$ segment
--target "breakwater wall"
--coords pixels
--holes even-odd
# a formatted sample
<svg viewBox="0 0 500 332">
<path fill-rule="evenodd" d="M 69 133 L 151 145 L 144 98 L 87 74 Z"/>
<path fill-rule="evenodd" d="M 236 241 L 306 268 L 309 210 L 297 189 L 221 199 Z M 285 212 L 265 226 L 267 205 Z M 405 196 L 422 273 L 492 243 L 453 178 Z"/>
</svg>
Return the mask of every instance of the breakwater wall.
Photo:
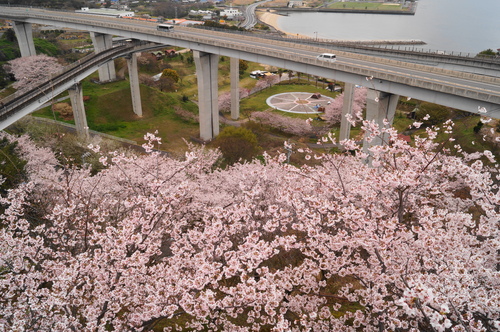
<svg viewBox="0 0 500 332">
<path fill-rule="evenodd" d="M 286 15 L 287 13 L 298 12 L 320 12 L 343 13 L 348 13 L 371 14 L 399 15 L 415 15 L 415 10 L 411 9 L 407 11 L 397 10 L 386 10 L 352 9 L 342 9 L 320 8 L 304 8 L 272 7 L 262 7 L 266 9 L 273 10 L 282 15 Z"/>
<path fill-rule="evenodd" d="M 305 41 L 316 44 L 324 44 L 344 46 L 370 46 L 393 45 L 425 45 L 426 43 L 421 40 L 338 40 L 318 38 L 297 36 L 297 37 L 292 34 L 282 34 L 281 38 L 291 41 L 303 43 Z"/>
</svg>

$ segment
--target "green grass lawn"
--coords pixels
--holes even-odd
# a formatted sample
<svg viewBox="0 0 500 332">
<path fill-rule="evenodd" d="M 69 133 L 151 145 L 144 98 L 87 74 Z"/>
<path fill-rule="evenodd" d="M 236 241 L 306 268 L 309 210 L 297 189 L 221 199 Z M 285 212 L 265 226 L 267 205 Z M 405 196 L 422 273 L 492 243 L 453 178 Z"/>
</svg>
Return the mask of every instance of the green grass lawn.
<svg viewBox="0 0 500 332">
<path fill-rule="evenodd" d="M 85 103 L 87 122 L 90 129 L 119 137 L 136 141 L 141 145 L 144 141 L 143 136 L 148 132 L 153 132 L 157 130 L 165 145 L 165 149 L 173 152 L 186 150 L 183 138 L 187 139 L 199 136 L 199 125 L 182 119 L 175 114 L 175 107 L 182 108 L 197 114 L 197 105 L 191 101 L 183 102 L 177 93 L 163 93 L 156 89 L 141 85 L 141 93 L 143 116 L 139 118 L 133 111 L 131 101 L 130 87 L 128 81 L 120 81 L 104 84 L 98 84 L 85 80 L 82 84 L 84 95 L 90 97 Z M 37 111 L 34 115 L 54 119 L 54 114 L 49 106 L 43 110 Z M 63 120 L 57 113 L 56 120 Z M 71 123 L 75 121 L 65 121 Z"/>
<path fill-rule="evenodd" d="M 326 96 L 334 98 L 337 94 L 329 91 L 322 87 L 321 82 L 316 88 L 315 82 L 311 81 L 307 84 L 293 84 L 298 81 L 294 80 L 288 84 L 289 80 L 284 80 L 279 84 L 278 84 L 254 94 L 240 101 L 240 113 L 242 117 L 246 117 L 250 116 L 250 113 L 254 111 L 264 111 L 270 108 L 265 101 L 271 96 L 277 94 L 288 92 L 308 92 L 312 93 L 319 92 Z M 278 112 L 287 116 L 307 119 L 312 115 L 290 113 L 284 112 Z M 307 83 L 307 80 L 301 80 L 301 83 Z"/>
</svg>

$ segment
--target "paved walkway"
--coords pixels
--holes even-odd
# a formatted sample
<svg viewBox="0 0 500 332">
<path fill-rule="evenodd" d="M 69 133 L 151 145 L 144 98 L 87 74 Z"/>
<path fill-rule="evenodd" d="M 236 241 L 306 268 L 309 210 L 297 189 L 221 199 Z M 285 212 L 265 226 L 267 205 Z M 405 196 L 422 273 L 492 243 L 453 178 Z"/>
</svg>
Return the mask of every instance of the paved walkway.
<svg viewBox="0 0 500 332">
<path fill-rule="evenodd" d="M 333 98 L 321 95 L 320 93 L 298 92 L 291 92 L 287 93 L 283 93 L 274 95 L 268 98 L 265 102 L 272 108 L 286 112 L 304 114 L 317 114 L 322 113 L 320 109 L 333 101 Z"/>
</svg>

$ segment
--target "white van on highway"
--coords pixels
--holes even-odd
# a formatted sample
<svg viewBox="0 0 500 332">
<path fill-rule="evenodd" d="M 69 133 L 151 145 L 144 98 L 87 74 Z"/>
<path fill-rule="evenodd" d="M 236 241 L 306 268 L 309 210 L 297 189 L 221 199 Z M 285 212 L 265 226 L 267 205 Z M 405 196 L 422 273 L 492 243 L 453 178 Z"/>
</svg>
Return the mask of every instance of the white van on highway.
<svg viewBox="0 0 500 332">
<path fill-rule="evenodd" d="M 331 53 L 324 53 L 317 56 L 317 58 L 318 60 L 330 62 L 335 62 L 336 60 L 336 55 Z"/>
<path fill-rule="evenodd" d="M 174 28 L 174 26 L 169 24 L 158 24 L 157 26 L 157 30 L 160 31 L 172 31 Z"/>
</svg>

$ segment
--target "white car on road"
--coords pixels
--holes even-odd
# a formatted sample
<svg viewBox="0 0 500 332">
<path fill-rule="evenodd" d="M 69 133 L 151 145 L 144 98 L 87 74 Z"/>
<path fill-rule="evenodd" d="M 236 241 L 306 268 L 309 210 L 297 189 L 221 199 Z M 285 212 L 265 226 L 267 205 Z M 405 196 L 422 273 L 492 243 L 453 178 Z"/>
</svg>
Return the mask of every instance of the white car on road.
<svg viewBox="0 0 500 332">
<path fill-rule="evenodd" d="M 330 62 L 335 62 L 336 60 L 336 55 L 331 53 L 324 53 L 319 55 L 318 54 L 317 59 L 320 60 Z"/>
</svg>

